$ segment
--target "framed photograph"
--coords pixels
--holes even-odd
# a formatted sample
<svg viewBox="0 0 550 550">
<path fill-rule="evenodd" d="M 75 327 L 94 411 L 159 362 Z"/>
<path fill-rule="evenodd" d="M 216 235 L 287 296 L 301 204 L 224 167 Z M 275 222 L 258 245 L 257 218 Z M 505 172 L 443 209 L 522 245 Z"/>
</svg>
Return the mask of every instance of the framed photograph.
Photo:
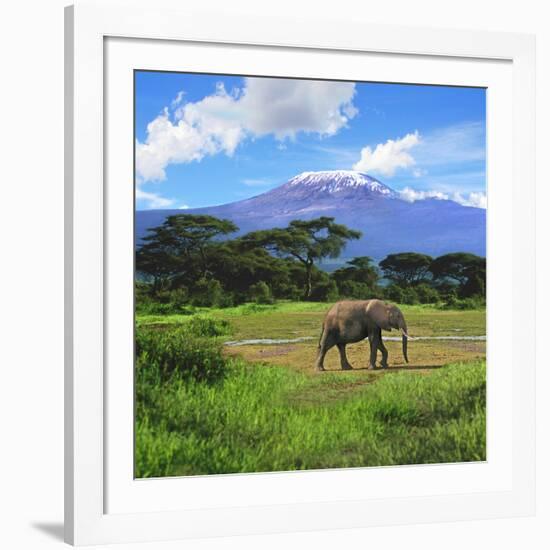
<svg viewBox="0 0 550 550">
<path fill-rule="evenodd" d="M 219 15 L 168 3 L 160 9 L 147 2 L 102 6 L 84 1 L 66 9 L 66 432 L 65 539 L 75 545 L 282 532 L 528 515 L 534 513 L 535 464 L 534 351 L 534 38 L 524 35 L 370 26 L 355 21 L 295 20 Z"/>
</svg>

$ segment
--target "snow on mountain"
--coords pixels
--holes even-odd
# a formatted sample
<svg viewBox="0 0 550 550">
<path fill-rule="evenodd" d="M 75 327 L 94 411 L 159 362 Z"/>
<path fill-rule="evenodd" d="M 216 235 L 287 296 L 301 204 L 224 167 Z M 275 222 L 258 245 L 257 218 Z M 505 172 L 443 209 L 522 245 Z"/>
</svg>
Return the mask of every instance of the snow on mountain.
<svg viewBox="0 0 550 550">
<path fill-rule="evenodd" d="M 370 192 L 390 197 L 396 197 L 397 193 L 376 179 L 366 174 L 360 172 L 349 170 L 340 170 L 338 171 L 330 171 L 304 172 L 290 179 L 286 185 L 287 187 L 300 186 L 314 188 L 319 191 L 325 191 L 333 193 L 351 189 L 362 188 Z"/>
</svg>

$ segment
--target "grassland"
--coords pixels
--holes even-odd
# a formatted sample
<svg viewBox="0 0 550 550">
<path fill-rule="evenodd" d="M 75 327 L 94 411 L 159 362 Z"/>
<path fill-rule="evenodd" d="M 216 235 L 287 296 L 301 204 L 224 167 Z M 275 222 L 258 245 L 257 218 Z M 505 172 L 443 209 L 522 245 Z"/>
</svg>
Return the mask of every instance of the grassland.
<svg viewBox="0 0 550 550">
<path fill-rule="evenodd" d="M 188 315 L 138 316 L 138 331 L 148 335 L 149 347 L 164 335 L 180 333 L 177 345 L 169 343 L 160 360 L 154 359 L 155 348 L 137 358 L 136 477 L 271 471 L 485 460 L 485 341 L 416 341 L 409 343 L 409 365 L 404 364 L 399 342 L 388 342 L 390 369 L 371 371 L 366 369 L 368 343 L 348 345 L 348 356 L 355 370 L 340 372 L 337 350 L 329 352 L 325 364 L 329 372 L 319 373 L 313 370 L 320 325 L 328 304 L 286 302 L 272 306 L 248 305 L 224 309 L 199 309 Z M 412 336 L 476 336 L 485 334 L 485 314 L 483 310 L 449 311 L 426 306 L 402 306 Z M 226 340 L 239 341 L 253 338 L 293 339 L 312 338 L 302 342 L 265 345 L 222 346 Z M 196 372 L 195 363 L 209 367 L 205 380 L 184 373 Z M 168 371 L 163 367 L 175 347 L 179 354 Z M 188 363 L 190 371 L 178 369 L 178 361 Z M 190 349 L 182 353 L 180 346 Z"/>
</svg>

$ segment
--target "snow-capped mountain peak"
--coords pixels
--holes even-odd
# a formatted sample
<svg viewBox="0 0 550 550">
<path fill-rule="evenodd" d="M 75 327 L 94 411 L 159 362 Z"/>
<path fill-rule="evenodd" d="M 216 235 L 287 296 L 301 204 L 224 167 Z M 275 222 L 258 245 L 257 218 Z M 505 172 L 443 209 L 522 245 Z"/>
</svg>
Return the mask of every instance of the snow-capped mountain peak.
<svg viewBox="0 0 550 550">
<path fill-rule="evenodd" d="M 250 198 L 222 205 L 186 210 L 184 214 L 207 214 L 222 219 L 232 220 L 239 228 L 239 234 L 276 227 L 283 228 L 295 220 L 309 220 L 323 216 L 335 218 L 335 222 L 364 233 L 361 239 L 349 243 L 345 252 L 346 257 L 367 256 L 382 258 L 391 253 L 413 251 L 436 256 L 459 250 L 485 256 L 485 228 L 486 212 L 482 209 L 465 207 L 451 200 L 421 200 L 411 201 L 374 178 L 364 173 L 348 170 L 336 171 L 304 172 L 295 176 L 283 184 Z M 168 215 L 182 214 L 182 210 L 149 210 L 136 212 L 136 242 L 141 243 L 149 228 L 161 225 Z"/>
<path fill-rule="evenodd" d="M 304 172 L 290 179 L 286 185 L 290 187 L 300 186 L 330 193 L 336 193 L 361 188 L 372 193 L 394 198 L 398 195 L 393 190 L 376 179 L 364 173 L 351 170 L 335 170 L 330 171 Z"/>
</svg>

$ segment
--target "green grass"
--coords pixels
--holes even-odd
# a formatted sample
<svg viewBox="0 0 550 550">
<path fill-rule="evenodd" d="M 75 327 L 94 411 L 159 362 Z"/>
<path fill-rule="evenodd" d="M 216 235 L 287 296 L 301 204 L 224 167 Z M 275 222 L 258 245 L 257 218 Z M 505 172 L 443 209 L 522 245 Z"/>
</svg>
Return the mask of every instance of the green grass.
<svg viewBox="0 0 550 550">
<path fill-rule="evenodd" d="M 237 360 L 229 363 L 227 376 L 222 382 L 211 384 L 173 380 L 168 384 L 149 385 L 138 401 L 136 477 L 191 475 L 428 463 L 456 462 L 485 460 L 485 363 L 449 365 L 426 377 L 400 372 L 381 377 L 375 383 L 364 378 L 359 386 L 350 374 L 342 373 L 310 377 L 284 368 L 247 365 Z"/>
<path fill-rule="evenodd" d="M 362 370 L 366 355 L 365 342 L 347 348 L 355 370 L 346 372 L 335 370 L 317 373 L 312 369 L 316 351 L 316 339 L 291 346 L 246 346 L 221 350 L 224 339 L 318 337 L 320 325 L 328 306 L 324 303 L 286 302 L 262 306 L 251 304 L 225 309 L 194 308 L 191 315 L 139 315 L 137 321 L 136 408 L 136 477 L 153 477 L 450 462 L 485 460 L 485 374 L 484 343 L 413 342 L 409 345 L 410 365 L 401 364 L 399 343 L 389 342 L 390 369 L 383 371 Z M 413 335 L 485 334 L 485 312 L 481 310 L 455 311 L 426 306 L 401 306 Z M 339 368 L 336 351 L 327 357 L 329 369 Z"/>
<path fill-rule="evenodd" d="M 193 313 L 226 320 L 231 323 L 234 339 L 258 338 L 290 338 L 298 336 L 318 336 L 324 316 L 331 304 L 321 302 L 279 302 L 273 305 L 246 304 L 230 308 L 194 308 Z M 467 336 L 485 334 L 485 310 L 445 310 L 429 305 L 399 305 L 407 321 L 410 334 L 416 336 L 461 335 Z M 138 315 L 136 321 L 138 326 L 157 325 L 176 325 L 188 322 L 194 315 Z M 262 335 L 258 336 L 260 330 Z"/>
<path fill-rule="evenodd" d="M 199 315 L 203 314 L 218 318 L 231 318 L 247 316 L 260 316 L 264 317 L 268 314 L 277 313 L 325 312 L 327 308 L 327 304 L 322 302 L 290 302 L 280 301 L 275 304 L 269 305 L 250 303 L 242 304 L 238 306 L 223 308 L 195 307 L 189 306 L 185 314 L 167 314 L 167 315 L 139 313 L 136 317 L 136 321 L 139 326 L 154 324 L 178 324 L 187 322 L 194 315 Z"/>
</svg>

